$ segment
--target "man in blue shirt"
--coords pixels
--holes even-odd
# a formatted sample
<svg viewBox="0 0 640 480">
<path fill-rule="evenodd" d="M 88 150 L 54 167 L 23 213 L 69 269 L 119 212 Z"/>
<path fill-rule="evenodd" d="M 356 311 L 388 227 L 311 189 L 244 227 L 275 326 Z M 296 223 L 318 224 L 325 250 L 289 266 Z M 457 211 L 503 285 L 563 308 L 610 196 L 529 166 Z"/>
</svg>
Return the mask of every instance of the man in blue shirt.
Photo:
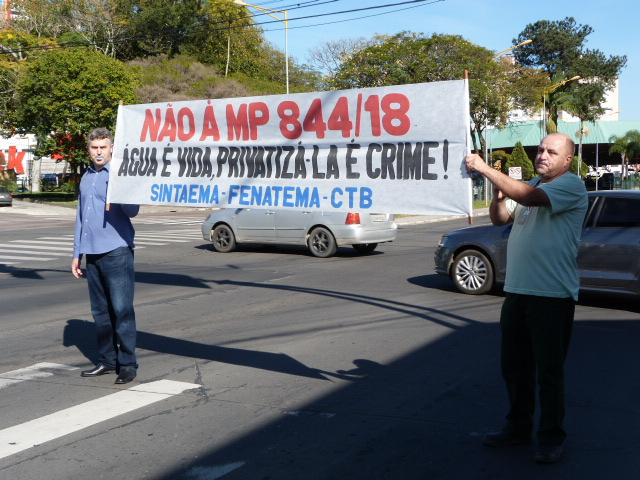
<svg viewBox="0 0 640 480">
<path fill-rule="evenodd" d="M 564 363 L 568 350 L 579 287 L 577 256 L 582 224 L 587 210 L 588 202 L 585 186 L 581 179 L 569 171 L 575 147 L 573 142 L 566 134 L 554 133 L 545 137 L 539 146 L 535 161 L 536 172 L 540 175 L 527 183 L 513 179 L 486 164 L 479 155 L 471 154 L 466 157 L 467 171 L 483 174 L 494 186 L 494 199 L 489 209 L 493 225 L 513 224 L 507 248 L 507 269 L 504 290 L 506 294 L 501 313 L 500 322 L 502 336 L 501 363 L 510 403 L 506 426 L 500 431 L 486 434 L 483 439 L 485 446 L 502 447 L 531 442 L 535 404 L 536 380 L 538 385 L 540 402 L 540 416 L 535 461 L 542 463 L 553 463 L 561 458 L 566 433 L 563 428 L 564 410 Z"/>
<path fill-rule="evenodd" d="M 113 138 L 110 131 L 104 128 L 98 128 L 89 133 L 88 148 L 92 163 L 81 179 L 74 242 L 74 251 L 71 269 L 74 276 L 79 279 L 83 273 L 80 266 L 83 255 L 86 260 L 86 271 L 92 313 L 96 326 L 98 353 L 98 364 L 93 369 L 82 371 L 81 376 L 92 377 L 118 372 L 115 384 L 127 384 L 135 378 L 138 366 L 135 353 L 136 341 L 136 324 L 134 308 L 134 229 L 130 219 L 139 213 L 139 205 L 111 204 L 106 203 Z"/>
</svg>

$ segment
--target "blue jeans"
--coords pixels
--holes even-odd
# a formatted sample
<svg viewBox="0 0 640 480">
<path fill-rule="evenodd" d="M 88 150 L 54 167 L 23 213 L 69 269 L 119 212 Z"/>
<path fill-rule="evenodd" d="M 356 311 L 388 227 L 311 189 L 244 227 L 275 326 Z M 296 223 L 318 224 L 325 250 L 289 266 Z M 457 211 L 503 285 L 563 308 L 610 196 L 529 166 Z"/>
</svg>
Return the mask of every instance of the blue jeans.
<svg viewBox="0 0 640 480">
<path fill-rule="evenodd" d="M 120 247 L 110 252 L 102 254 L 86 254 L 86 269 L 92 313 L 96 327 L 99 363 L 110 369 L 138 368 L 135 352 L 136 340 L 136 325 L 133 301 L 135 279 L 133 250 L 128 247 Z"/>
</svg>

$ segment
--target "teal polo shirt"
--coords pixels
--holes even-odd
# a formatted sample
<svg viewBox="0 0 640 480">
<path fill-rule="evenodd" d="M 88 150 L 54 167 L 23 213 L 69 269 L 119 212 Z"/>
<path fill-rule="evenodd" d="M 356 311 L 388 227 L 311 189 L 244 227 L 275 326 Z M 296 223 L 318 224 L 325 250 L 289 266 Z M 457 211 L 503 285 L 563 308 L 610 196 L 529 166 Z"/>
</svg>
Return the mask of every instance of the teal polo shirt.
<svg viewBox="0 0 640 480">
<path fill-rule="evenodd" d="M 582 226 L 588 205 L 588 200 L 584 183 L 577 175 L 567 173 L 547 183 L 541 183 L 539 177 L 532 179 L 528 184 L 544 190 L 550 201 L 550 206 L 526 207 L 510 201 L 507 206 L 514 221 L 507 248 L 507 269 L 504 290 L 511 293 L 549 297 L 564 298 L 571 297 L 577 301 L 579 290 L 579 272 L 577 264 L 578 249 Z"/>
</svg>

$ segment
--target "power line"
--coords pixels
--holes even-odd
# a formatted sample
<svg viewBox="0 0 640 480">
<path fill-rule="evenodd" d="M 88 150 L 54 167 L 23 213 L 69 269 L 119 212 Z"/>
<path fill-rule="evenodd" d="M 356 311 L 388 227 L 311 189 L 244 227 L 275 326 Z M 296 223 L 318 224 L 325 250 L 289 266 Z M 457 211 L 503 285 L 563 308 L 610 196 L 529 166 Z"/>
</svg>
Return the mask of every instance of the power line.
<svg viewBox="0 0 640 480">
<path fill-rule="evenodd" d="M 446 0 L 433 0 L 429 1 L 425 0 L 423 1 L 427 2 L 420 5 L 415 5 L 407 7 L 401 8 L 396 9 L 385 12 L 375 14 L 367 15 L 329 22 L 318 23 L 307 25 L 298 26 L 290 27 L 290 29 L 296 29 L 309 28 L 313 27 L 346 22 L 363 19 L 376 17 L 407 10 L 421 7 L 435 3 L 441 2 Z M 264 30 L 267 31 L 274 31 L 281 30 L 284 28 L 273 28 L 275 29 Z"/>
<path fill-rule="evenodd" d="M 322 13 L 298 17 L 289 18 L 289 22 L 314 18 L 358 12 L 398 6 L 412 4 L 416 4 L 420 3 L 426 5 L 442 2 L 445 0 L 407 0 L 396 3 L 365 7 L 334 12 Z M 261 25 L 278 22 L 280 20 L 267 20 L 258 24 Z M 251 15 L 251 17 L 262 16 L 267 14 L 262 13 Z M 332 2 L 337 0 L 328 0 Z M 424 5 L 415 5 L 419 7 Z M 293 8 L 289 10 L 294 10 L 297 8 Z M 389 11 L 384 13 L 390 13 Z"/>
<path fill-rule="evenodd" d="M 380 13 L 336 21 L 330 23 L 340 23 L 389 14 L 395 12 L 428 5 L 445 1 L 446 0 L 406 0 L 399 2 L 338 11 L 321 13 L 297 17 L 289 18 L 287 22 L 293 22 L 316 18 L 375 10 L 407 5 L 411 6 Z M 232 30 L 249 26 L 258 27 L 283 21 L 266 19 L 264 21 L 256 22 L 252 25 L 228 26 L 224 20 L 212 25 L 203 26 L 199 29 L 193 29 L 188 33 L 195 34 L 212 30 Z M 58 48 L 72 48 L 98 46 L 104 42 L 68 42 L 53 46 L 49 45 L 43 45 L 21 48 L 21 52 L 39 50 L 46 50 Z M 176 36 L 183 36 L 184 32 L 176 33 L 157 31 L 152 34 L 115 40 L 111 43 L 116 44 L 128 43 L 135 41 L 161 37 L 166 39 Z M 326 0 L 322 2 L 315 0 L 310 0 L 291 7 L 288 11 L 317 6 L 329 3 L 334 3 L 341 0 Z M 256 13 L 240 17 L 236 20 L 250 19 L 268 14 L 262 13 Z M 324 25 L 331 22 L 320 23 L 289 28 L 307 28 Z M 4 54 L 11 55 L 9 51 Z M 276 2 L 283 0 L 272 0 Z M 279 29 L 272 29 L 271 32 Z"/>
</svg>

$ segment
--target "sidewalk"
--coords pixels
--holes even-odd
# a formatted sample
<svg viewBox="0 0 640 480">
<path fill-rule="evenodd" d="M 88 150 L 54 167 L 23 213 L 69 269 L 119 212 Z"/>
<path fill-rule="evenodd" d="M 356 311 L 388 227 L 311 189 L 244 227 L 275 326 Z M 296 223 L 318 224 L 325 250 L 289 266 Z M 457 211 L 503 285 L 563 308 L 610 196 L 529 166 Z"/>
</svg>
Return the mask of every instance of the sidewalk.
<svg viewBox="0 0 640 480">
<path fill-rule="evenodd" d="M 414 215 L 400 216 L 396 215 L 395 221 L 400 226 L 421 224 L 439 222 L 457 219 L 464 219 L 468 217 L 464 215 Z M 489 215 L 489 208 L 483 208 L 474 210 L 474 218 L 477 217 Z"/>
</svg>

